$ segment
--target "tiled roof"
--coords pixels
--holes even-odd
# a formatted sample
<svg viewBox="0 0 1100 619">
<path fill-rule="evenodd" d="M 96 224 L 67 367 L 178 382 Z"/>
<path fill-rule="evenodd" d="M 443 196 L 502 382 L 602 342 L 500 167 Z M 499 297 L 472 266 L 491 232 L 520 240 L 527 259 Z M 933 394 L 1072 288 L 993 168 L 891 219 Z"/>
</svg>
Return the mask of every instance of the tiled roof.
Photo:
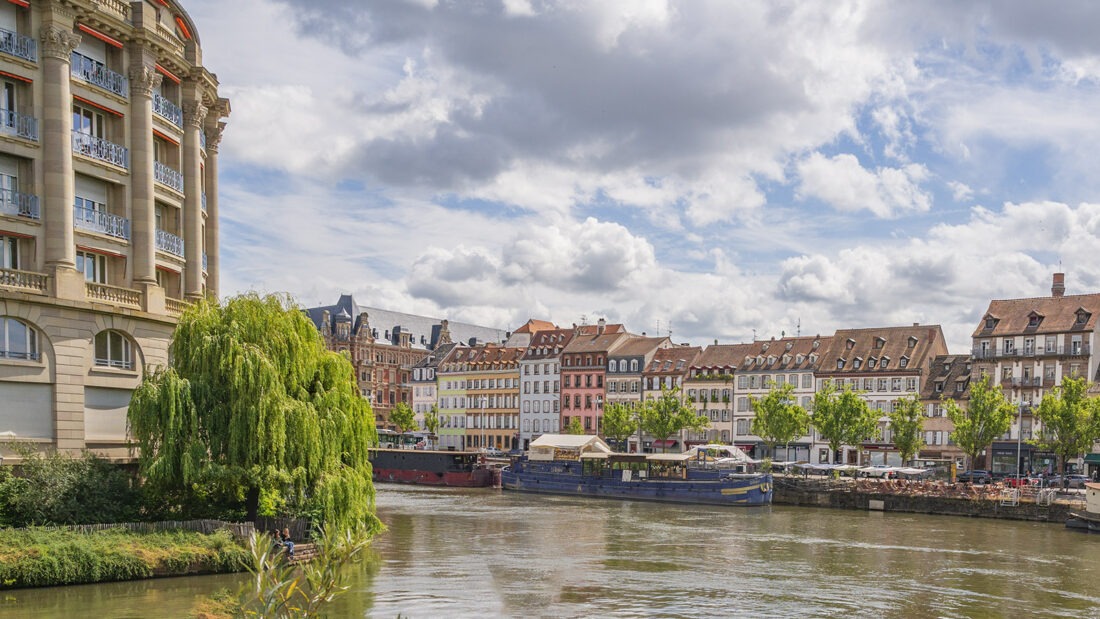
<svg viewBox="0 0 1100 619">
<path fill-rule="evenodd" d="M 644 371 L 645 374 L 661 375 L 665 374 L 676 375 L 685 375 L 692 366 L 695 359 L 699 357 L 702 352 L 702 348 L 697 346 L 673 346 L 673 347 L 657 350 L 652 359 Z"/>
<path fill-rule="evenodd" d="M 603 334 L 597 334 L 596 327 L 587 324 L 569 343 L 562 352 L 569 353 L 606 352 L 628 336 L 620 325 L 607 325 Z M 617 328 L 611 330 L 612 326 Z"/>
<path fill-rule="evenodd" d="M 690 364 L 690 368 L 701 369 L 718 369 L 725 368 L 732 369 L 737 367 L 748 353 L 751 348 L 751 344 L 714 344 L 706 347 L 698 357 Z"/>
<path fill-rule="evenodd" d="M 667 347 L 671 345 L 671 340 L 667 337 L 655 337 L 631 336 L 618 344 L 611 352 L 609 356 L 613 357 L 634 356 L 643 356 L 649 354 L 663 346 Z"/>
<path fill-rule="evenodd" d="M 832 337 L 806 336 L 804 337 L 785 337 L 777 340 L 755 341 L 740 361 L 737 372 L 743 372 L 790 370 L 814 370 L 821 366 L 821 362 L 833 340 Z"/>
<path fill-rule="evenodd" d="M 969 355 L 938 355 L 932 359 L 927 376 L 922 382 L 920 397 L 923 400 L 939 401 L 943 397 L 960 400 L 969 398 L 969 383 L 971 372 Z M 960 381 L 965 382 L 963 392 L 958 392 L 956 386 Z M 937 384 L 942 384 L 942 389 L 937 392 Z"/>
<path fill-rule="evenodd" d="M 1097 321 L 1100 316 L 1100 294 L 1086 294 L 1055 297 L 1045 297 L 999 300 L 992 300 L 974 332 L 972 337 L 977 338 L 1013 335 L 1063 333 L 1072 331 L 1081 332 L 1090 332 L 1095 330 Z M 1090 314 L 1084 323 L 1077 323 L 1077 312 L 1081 308 Z M 989 330 L 985 329 L 987 316 L 995 319 L 994 329 Z M 1039 318 L 1037 325 L 1031 326 L 1031 313 L 1037 314 Z"/>
<path fill-rule="evenodd" d="M 376 341 L 393 344 L 400 343 L 400 332 L 410 333 L 410 342 L 413 348 L 424 350 L 431 350 L 439 343 L 442 319 L 403 313 L 369 307 L 359 306 L 351 295 L 344 294 L 335 305 L 310 308 L 304 310 L 316 327 L 321 328 L 323 312 L 328 310 L 333 320 L 343 312 L 353 321 L 352 331 L 357 333 L 361 327 L 361 313 L 367 312 L 369 327 L 377 332 Z M 458 322 L 448 321 L 448 327 L 452 341 L 466 343 L 475 338 L 479 343 L 504 341 L 507 334 L 504 330 Z"/>
<path fill-rule="evenodd" d="M 558 328 L 553 323 L 546 321 L 534 319 L 530 319 L 527 323 L 515 330 L 514 333 L 534 333 L 540 331 L 552 330 Z"/>
<path fill-rule="evenodd" d="M 531 360 L 553 358 L 557 357 L 574 336 L 574 330 L 570 328 L 562 329 L 542 330 L 535 332 L 532 336 L 530 345 L 523 356 L 523 360 Z"/>
<path fill-rule="evenodd" d="M 916 325 L 907 327 L 891 327 L 837 330 L 826 353 L 821 359 L 818 372 L 822 374 L 865 374 L 886 373 L 890 374 L 916 372 L 926 369 L 927 358 L 948 353 L 940 325 Z M 881 368 L 881 361 L 885 357 L 890 361 L 886 369 Z M 837 363 L 839 359 L 844 359 L 844 367 L 838 370 Z M 901 368 L 901 360 L 904 356 L 907 360 L 905 368 Z M 876 361 L 874 367 L 869 366 L 872 358 Z"/>
</svg>

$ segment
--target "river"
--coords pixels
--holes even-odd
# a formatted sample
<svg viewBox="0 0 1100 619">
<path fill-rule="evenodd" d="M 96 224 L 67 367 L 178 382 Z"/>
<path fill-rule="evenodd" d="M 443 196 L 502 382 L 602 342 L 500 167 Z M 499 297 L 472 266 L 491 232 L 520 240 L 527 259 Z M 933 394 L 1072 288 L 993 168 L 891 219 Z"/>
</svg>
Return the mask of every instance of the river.
<svg viewBox="0 0 1100 619">
<path fill-rule="evenodd" d="M 949 517 L 789 507 L 751 508 L 706 507 L 529 495 L 490 490 L 460 490 L 380 485 L 377 510 L 390 529 L 372 545 L 371 559 L 351 570 L 352 591 L 332 605 L 331 617 L 582 617 L 702 616 L 791 617 L 1100 617 L 1100 538 L 1048 524 Z M 241 583 L 241 575 L 196 577 L 5 592 L 0 603 L 0 618 L 93 617 L 101 618 L 187 617 L 196 596 Z"/>
</svg>

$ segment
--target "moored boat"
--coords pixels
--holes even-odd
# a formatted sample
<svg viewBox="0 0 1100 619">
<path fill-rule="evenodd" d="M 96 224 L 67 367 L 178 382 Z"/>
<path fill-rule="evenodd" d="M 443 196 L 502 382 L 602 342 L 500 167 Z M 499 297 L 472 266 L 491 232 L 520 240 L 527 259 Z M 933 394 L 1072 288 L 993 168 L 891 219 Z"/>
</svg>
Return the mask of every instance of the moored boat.
<svg viewBox="0 0 1100 619">
<path fill-rule="evenodd" d="M 374 481 L 429 485 L 463 487 L 486 487 L 494 484 L 495 471 L 485 465 L 482 455 L 476 452 L 372 448 L 370 452 Z"/>
<path fill-rule="evenodd" d="M 502 471 L 501 480 L 503 489 L 516 491 L 700 504 L 753 506 L 770 504 L 773 495 L 771 474 L 744 472 L 752 461 L 745 456 L 739 463 L 732 463 L 728 457 L 716 459 L 710 449 L 696 449 L 680 454 L 632 454 L 614 453 L 599 437 L 584 435 L 556 435 L 546 434 L 533 441 L 526 456 L 515 459 Z"/>
<path fill-rule="evenodd" d="M 1085 484 L 1086 500 L 1086 510 L 1083 512 L 1071 512 L 1070 517 L 1066 522 L 1066 527 L 1079 530 L 1096 533 L 1100 533 L 1100 484 L 1090 482 Z"/>
</svg>

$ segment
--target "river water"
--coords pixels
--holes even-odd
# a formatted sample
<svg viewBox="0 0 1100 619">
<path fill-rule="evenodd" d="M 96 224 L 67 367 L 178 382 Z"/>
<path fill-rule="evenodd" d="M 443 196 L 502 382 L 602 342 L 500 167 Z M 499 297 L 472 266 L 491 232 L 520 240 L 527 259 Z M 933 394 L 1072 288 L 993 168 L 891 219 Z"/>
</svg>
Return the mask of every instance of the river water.
<svg viewBox="0 0 1100 619">
<path fill-rule="evenodd" d="M 519 494 L 492 490 L 458 490 L 385 485 L 378 488 L 378 512 L 390 529 L 373 543 L 371 559 L 351 570 L 352 591 L 332 605 L 331 617 L 673 617 L 1100 617 L 1100 535 L 1083 534 L 1050 524 L 795 507 L 745 508 L 690 506 Z M 0 601 L 0 617 L 187 617 L 197 596 L 241 583 L 241 575 L 229 575 L 4 592 Z"/>
</svg>

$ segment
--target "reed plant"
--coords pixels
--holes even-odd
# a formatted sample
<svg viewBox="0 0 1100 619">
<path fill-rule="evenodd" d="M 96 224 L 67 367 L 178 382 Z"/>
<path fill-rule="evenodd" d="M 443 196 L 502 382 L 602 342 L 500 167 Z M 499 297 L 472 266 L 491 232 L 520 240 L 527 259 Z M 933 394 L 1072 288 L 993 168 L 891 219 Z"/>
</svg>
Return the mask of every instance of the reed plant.
<svg viewBox="0 0 1100 619">
<path fill-rule="evenodd" d="M 188 531 L 169 531 L 150 533 L 139 533 L 118 529 L 111 529 L 89 533 L 31 528 L 20 530 L 0 530 L 0 588 L 11 588 L 116 581 L 173 575 L 243 571 L 247 567 L 249 552 L 225 530 L 207 535 Z"/>
</svg>

